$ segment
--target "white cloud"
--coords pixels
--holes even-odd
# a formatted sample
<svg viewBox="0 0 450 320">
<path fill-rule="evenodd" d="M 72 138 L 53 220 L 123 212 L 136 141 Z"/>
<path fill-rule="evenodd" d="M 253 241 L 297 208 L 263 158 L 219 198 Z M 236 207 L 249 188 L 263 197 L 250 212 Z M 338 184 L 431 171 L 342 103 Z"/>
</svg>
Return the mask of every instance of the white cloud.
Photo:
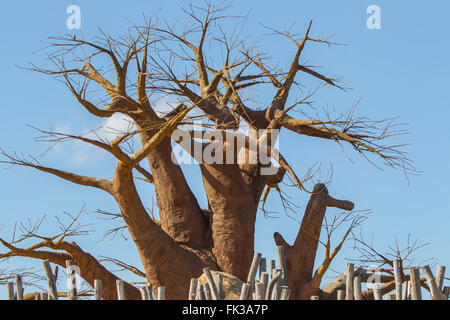
<svg viewBox="0 0 450 320">
<path fill-rule="evenodd" d="M 125 115 L 116 112 L 115 114 L 101 122 L 97 129 L 89 131 L 87 130 L 82 130 L 88 133 L 83 135 L 83 136 L 90 139 L 99 140 L 106 142 L 110 142 L 127 132 L 132 131 L 136 129 L 135 125 L 131 118 Z M 71 165 L 80 166 L 84 165 L 97 158 L 104 156 L 106 151 L 104 151 L 87 143 L 79 141 L 74 141 L 73 148 L 74 146 L 73 152 L 70 157 L 69 162 Z M 71 133 L 72 129 L 68 126 L 58 126 L 59 130 L 58 132 Z"/>
<path fill-rule="evenodd" d="M 175 101 L 171 100 L 170 101 L 168 97 L 162 97 L 152 104 L 152 107 L 155 112 L 160 116 L 162 116 L 168 113 L 174 109 L 179 103 Z"/>
<path fill-rule="evenodd" d="M 121 114 L 119 113 L 115 113 L 110 117 L 105 120 L 98 129 L 93 132 L 89 133 L 90 138 L 94 138 L 98 139 L 99 138 L 110 142 L 120 136 L 128 132 L 132 131 L 136 129 L 135 125 L 132 119 L 126 115 Z"/>
<path fill-rule="evenodd" d="M 72 128 L 70 124 L 64 123 L 63 123 L 56 125 L 56 126 L 53 130 L 54 132 L 66 134 L 71 134 L 72 132 Z"/>
<path fill-rule="evenodd" d="M 86 164 L 91 157 L 93 153 L 94 153 L 93 148 L 83 144 L 79 144 L 77 149 L 70 159 L 70 164 L 78 166 Z"/>
<path fill-rule="evenodd" d="M 51 131 L 58 133 L 68 134 L 72 134 L 73 132 L 71 127 L 70 124 L 64 123 L 59 123 L 61 124 L 57 124 L 54 128 L 51 128 Z M 59 153 L 64 151 L 66 145 L 62 143 L 56 143 L 56 144 L 52 146 L 52 151 L 55 152 Z"/>
</svg>

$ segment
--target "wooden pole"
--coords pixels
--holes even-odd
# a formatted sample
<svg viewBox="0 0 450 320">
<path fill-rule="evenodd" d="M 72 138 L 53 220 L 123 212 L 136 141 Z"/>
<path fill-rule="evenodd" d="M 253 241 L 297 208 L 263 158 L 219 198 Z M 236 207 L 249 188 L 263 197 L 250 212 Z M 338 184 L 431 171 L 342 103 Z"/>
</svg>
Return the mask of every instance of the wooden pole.
<svg viewBox="0 0 450 320">
<path fill-rule="evenodd" d="M 157 288 L 157 300 L 165 300 L 165 294 L 166 288 L 165 286 L 161 286 Z"/>
<path fill-rule="evenodd" d="M 117 292 L 118 300 L 126 300 L 124 288 L 124 281 L 122 280 L 116 280 Z"/>
<path fill-rule="evenodd" d="M 401 300 L 402 298 L 402 285 L 401 264 L 400 260 L 396 259 L 392 261 L 394 262 L 393 263 L 394 275 L 396 292 L 395 293 L 396 300 Z"/>
<path fill-rule="evenodd" d="M 250 294 L 249 300 L 257 300 L 256 285 L 260 282 L 257 280 L 255 280 L 253 286 L 254 289 L 252 294 Z"/>
<path fill-rule="evenodd" d="M 95 279 L 94 282 L 94 300 L 101 300 L 102 298 L 102 281 L 98 279 Z"/>
<path fill-rule="evenodd" d="M 267 271 L 267 265 L 266 258 L 262 257 L 261 256 L 259 270 L 259 276 L 261 282 L 262 273 Z"/>
<path fill-rule="evenodd" d="M 75 262 L 71 260 L 66 260 L 66 268 L 68 272 L 68 281 L 69 287 L 68 300 L 77 300 L 77 294 L 76 281 L 77 281 L 76 277 L 76 273 L 73 267 L 77 265 Z"/>
<path fill-rule="evenodd" d="M 267 287 L 266 293 L 265 300 L 270 300 L 273 295 L 274 287 L 281 277 L 281 271 L 276 269 L 275 274 L 270 281 Z"/>
<path fill-rule="evenodd" d="M 411 300 L 422 300 L 421 288 L 420 281 L 420 273 L 419 268 L 411 268 L 410 271 L 410 286 Z"/>
<path fill-rule="evenodd" d="M 340 288 L 337 292 L 337 300 L 345 300 L 345 290 L 341 289 Z"/>
<path fill-rule="evenodd" d="M 149 297 L 149 300 L 156 300 L 153 294 L 153 288 L 151 283 L 147 283 L 147 289 Z"/>
<path fill-rule="evenodd" d="M 261 254 L 262 253 L 255 253 L 252 261 L 250 269 L 248 275 L 247 279 L 247 283 L 250 285 L 249 295 L 250 296 L 246 298 L 249 299 L 251 296 L 254 290 L 254 280 L 256 279 L 256 275 L 260 264 Z"/>
<path fill-rule="evenodd" d="M 58 265 L 55 265 L 54 268 L 53 273 L 55 281 L 56 282 L 58 278 L 58 273 L 59 269 Z"/>
<path fill-rule="evenodd" d="M 255 281 L 255 300 L 264 300 L 265 295 L 264 286 L 262 283 L 256 280 Z"/>
<path fill-rule="evenodd" d="M 410 281 L 406 281 L 404 287 L 402 295 L 402 300 L 408 300 L 409 295 L 409 291 Z"/>
<path fill-rule="evenodd" d="M 290 290 L 287 286 L 283 286 L 281 290 L 281 293 L 280 300 L 289 300 L 290 298 Z"/>
<path fill-rule="evenodd" d="M 222 275 L 218 272 L 213 275 L 214 281 L 218 294 L 218 300 L 222 300 L 225 298 L 225 294 L 224 292 Z"/>
<path fill-rule="evenodd" d="M 146 284 L 140 289 L 143 289 L 144 297 L 145 295 L 145 300 L 153 300 L 152 295 L 152 293 L 147 284 Z"/>
<path fill-rule="evenodd" d="M 426 278 L 430 288 L 432 301 L 433 300 L 444 300 L 444 296 L 438 288 L 436 281 L 432 272 L 429 266 L 430 265 L 427 265 L 421 268 Z"/>
<path fill-rule="evenodd" d="M 450 286 L 445 286 L 443 289 L 443 294 L 447 297 L 447 301 L 448 300 L 450 293 Z"/>
<path fill-rule="evenodd" d="M 55 276 L 52 271 L 50 263 L 48 260 L 43 260 L 42 263 L 45 275 L 48 283 L 49 293 L 49 299 L 47 300 L 58 300 L 58 296 L 56 283 Z"/>
<path fill-rule="evenodd" d="M 440 292 L 442 292 L 443 288 L 445 272 L 446 268 L 445 266 L 439 266 L 437 267 L 436 278 L 436 283 Z"/>
<path fill-rule="evenodd" d="M 273 300 L 280 300 L 281 290 L 282 283 L 281 285 L 282 279 L 282 271 L 279 269 L 277 269 L 279 276 L 272 289 L 272 293 L 271 298 Z"/>
<path fill-rule="evenodd" d="M 281 296 L 282 286 L 282 279 L 279 279 L 275 284 L 274 288 L 272 292 L 272 299 L 275 300 L 280 300 Z"/>
<path fill-rule="evenodd" d="M 279 263 L 280 268 L 282 272 L 281 281 L 281 286 L 286 286 L 288 285 L 288 281 L 287 266 L 285 254 L 283 246 L 277 246 L 277 252 Z"/>
<path fill-rule="evenodd" d="M 189 293 L 188 298 L 188 300 L 195 300 L 196 298 L 198 282 L 198 279 L 196 278 L 191 278 L 190 285 Z"/>
<path fill-rule="evenodd" d="M 386 298 L 386 300 L 396 300 L 397 295 L 397 291 L 396 293 L 392 293 L 387 295 Z"/>
<path fill-rule="evenodd" d="M 213 300 L 220 300 L 218 291 L 214 282 L 214 279 L 210 270 L 209 267 L 207 267 L 203 269 L 203 272 L 205 276 L 208 283 L 211 294 Z"/>
<path fill-rule="evenodd" d="M 270 260 L 269 263 L 269 274 L 271 278 L 275 276 L 274 275 L 276 268 L 275 264 L 275 260 Z"/>
<path fill-rule="evenodd" d="M 408 281 L 408 289 L 407 300 L 411 300 L 411 294 L 412 288 L 411 281 Z"/>
<path fill-rule="evenodd" d="M 19 300 L 23 300 L 23 295 L 24 291 L 22 279 L 22 276 L 18 275 L 15 276 L 16 294 L 16 299 Z"/>
<path fill-rule="evenodd" d="M 265 299 L 265 293 L 266 293 L 269 281 L 269 276 L 268 272 L 262 272 L 260 279 L 260 281 L 263 286 L 263 290 L 264 294 L 263 299 Z"/>
<path fill-rule="evenodd" d="M 361 283 L 361 278 L 360 276 L 356 276 L 353 281 L 354 293 L 355 300 L 363 300 L 363 297 Z"/>
<path fill-rule="evenodd" d="M 15 300 L 14 283 L 12 282 L 8 282 L 7 284 L 8 300 Z"/>
<path fill-rule="evenodd" d="M 375 300 L 383 300 L 382 297 L 382 295 L 381 286 L 377 284 L 373 286 L 374 301 Z"/>
<path fill-rule="evenodd" d="M 354 300 L 354 293 L 353 289 L 354 287 L 353 283 L 354 273 L 354 264 L 352 263 L 347 263 L 346 278 L 346 295 L 345 299 L 348 300 Z"/>
<path fill-rule="evenodd" d="M 204 289 L 204 285 L 200 284 L 198 287 L 197 298 L 197 300 L 206 300 L 205 290 Z"/>
<path fill-rule="evenodd" d="M 250 285 L 248 283 L 244 283 L 242 286 L 240 296 L 240 300 L 247 300 L 247 299 L 249 295 L 250 289 Z"/>
<path fill-rule="evenodd" d="M 139 289 L 141 294 L 141 299 L 144 300 L 149 300 L 147 287 L 145 286 L 144 286 Z"/>
</svg>

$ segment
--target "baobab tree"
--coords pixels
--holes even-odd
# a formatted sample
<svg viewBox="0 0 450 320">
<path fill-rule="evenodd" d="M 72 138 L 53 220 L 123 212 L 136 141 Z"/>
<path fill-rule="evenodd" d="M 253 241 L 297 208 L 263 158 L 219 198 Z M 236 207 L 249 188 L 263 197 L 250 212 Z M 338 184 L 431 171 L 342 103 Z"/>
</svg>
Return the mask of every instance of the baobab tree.
<svg viewBox="0 0 450 320">
<path fill-rule="evenodd" d="M 373 162 L 376 156 L 384 165 L 403 170 L 412 170 L 411 164 L 397 146 L 389 144 L 388 139 L 401 132 L 395 130 L 393 119 L 371 120 L 355 115 L 355 108 L 333 116 L 327 113 L 321 120 L 317 113 L 309 115 L 301 108 L 312 105 L 311 98 L 325 85 L 344 90 L 339 81 L 301 63 L 302 54 L 309 43 L 333 45 L 328 39 L 314 37 L 312 21 L 301 35 L 265 27 L 273 34 L 286 39 L 286 50 L 293 50 L 293 56 L 286 67 L 274 66 L 261 47 L 245 38 L 245 20 L 227 15 L 228 6 L 217 7 L 210 3 L 201 8 L 190 6 L 182 11 L 191 21 L 181 28 L 156 18 L 146 19 L 144 24 L 131 27 L 125 35 L 115 37 L 102 30 L 99 38 L 91 40 L 69 35 L 50 38 L 47 48 L 50 67 L 32 65 L 29 69 L 54 77 L 64 82 L 79 104 L 94 117 L 108 118 L 119 112 L 128 117 L 136 126 L 110 142 L 93 137 L 41 130 L 50 142 L 76 140 L 98 147 L 118 159 L 112 180 L 86 176 L 42 165 L 33 158 L 25 158 L 14 152 L 3 151 L 3 163 L 33 168 L 79 185 L 101 189 L 111 195 L 120 209 L 120 215 L 138 251 L 146 280 L 155 286 L 166 286 L 168 299 L 186 299 L 190 278 L 199 276 L 205 267 L 235 275 L 242 280 L 246 279 L 254 251 L 255 220 L 261 202 L 266 203 L 268 192 L 280 189 L 279 184 L 285 179 L 292 179 L 296 188 L 311 194 L 296 239 L 292 245 L 287 243 L 279 232 L 273 235 L 276 244 L 284 247 L 292 299 L 304 299 L 316 294 L 332 295 L 334 288 L 324 293 L 320 288 L 322 278 L 353 227 L 359 223 L 354 221 L 337 247 L 333 248 L 328 240 L 325 244 L 325 260 L 315 271 L 314 264 L 319 246 L 322 225 L 328 206 L 350 211 L 354 208 L 353 202 L 334 199 L 322 182 L 308 189 L 305 179 L 300 179 L 280 150 L 273 147 L 273 134 L 287 130 L 316 139 L 328 139 L 340 144 L 349 144 L 358 153 Z M 72 223 L 60 233 L 52 237 L 39 237 L 40 241 L 28 248 L 19 247 L 19 242 L 0 241 L 9 251 L 0 257 L 21 256 L 46 260 L 65 267 L 65 260 L 73 260 L 79 265 L 82 277 L 92 286 L 95 278 L 102 280 L 104 299 L 116 299 L 115 281 L 119 278 L 104 267 L 97 258 L 66 238 L 78 234 Z M 201 208 L 173 154 L 173 147 L 180 144 L 187 150 L 194 146 L 205 152 L 213 143 L 221 161 L 231 154 L 232 161 L 198 162 L 208 203 L 207 208 Z M 244 127 L 256 130 L 266 130 L 270 135 L 257 133 L 256 141 L 267 140 L 265 151 L 277 166 L 258 157 L 252 162 L 248 140 L 239 148 L 227 141 L 217 146 L 217 135 Z M 150 195 L 136 191 L 135 178 L 154 184 L 159 220 L 155 219 L 145 208 L 141 199 Z M 177 99 L 180 103 L 170 112 L 158 115 L 152 101 L 163 96 Z M 215 138 L 195 139 L 195 130 L 188 129 L 202 119 L 201 128 L 215 130 Z M 296 79 L 300 74 L 317 79 L 320 85 L 307 91 Z M 252 95 L 258 89 L 273 94 L 269 101 L 255 103 Z M 125 284 L 128 299 L 139 299 L 139 290 L 130 284 Z M 126 147 L 134 135 L 140 138 L 140 149 L 136 151 Z M 100 102 L 93 102 L 99 88 L 105 93 Z M 178 128 L 189 134 L 180 138 L 172 133 Z M 291 115 L 294 110 L 303 111 L 304 118 L 296 118 Z M 31 228 L 24 237 L 36 237 L 37 233 Z M 293 92 L 302 97 L 291 103 Z M 268 175 L 263 169 L 275 169 Z"/>
</svg>

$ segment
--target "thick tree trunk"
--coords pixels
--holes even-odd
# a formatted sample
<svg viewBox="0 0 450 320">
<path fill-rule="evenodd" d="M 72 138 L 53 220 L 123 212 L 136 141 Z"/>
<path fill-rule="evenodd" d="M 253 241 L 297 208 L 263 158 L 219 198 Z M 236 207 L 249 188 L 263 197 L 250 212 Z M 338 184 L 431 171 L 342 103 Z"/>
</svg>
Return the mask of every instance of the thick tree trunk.
<svg viewBox="0 0 450 320">
<path fill-rule="evenodd" d="M 202 164 L 201 168 L 203 179 L 204 187 L 212 215 L 213 253 L 216 258 L 219 268 L 223 271 L 234 275 L 242 280 L 246 279 L 252 258 L 254 249 L 254 224 L 256 217 L 256 212 L 257 208 L 252 200 L 252 196 L 251 191 L 243 181 L 239 167 L 235 165 L 216 164 L 212 165 L 206 165 Z"/>
<path fill-rule="evenodd" d="M 179 165 L 172 160 L 172 149 L 170 143 L 170 138 L 165 138 L 159 145 L 150 152 L 147 158 L 151 169 L 154 180 L 154 185 L 161 223 L 162 229 L 178 243 L 197 249 L 211 248 L 211 235 L 209 231 L 209 223 L 208 219 L 200 208 L 194 195 L 190 189 Z M 149 125 L 147 117 L 137 116 L 134 119 L 140 132 L 141 141 L 144 143 L 150 139 L 158 130 L 148 130 Z"/>
<path fill-rule="evenodd" d="M 119 163 L 117 167 L 115 176 L 113 181 L 114 187 L 114 196 L 121 210 L 125 223 L 138 250 L 146 275 L 148 281 L 154 285 L 155 289 L 159 286 L 165 286 L 168 288 L 167 293 L 167 298 L 172 299 L 185 299 L 187 296 L 187 290 L 191 278 L 199 276 L 203 268 L 207 266 L 213 269 L 217 269 L 215 262 L 211 255 L 205 250 L 197 250 L 178 243 L 167 233 L 158 226 L 149 216 L 142 204 L 133 182 L 132 169 L 125 164 Z"/>
</svg>

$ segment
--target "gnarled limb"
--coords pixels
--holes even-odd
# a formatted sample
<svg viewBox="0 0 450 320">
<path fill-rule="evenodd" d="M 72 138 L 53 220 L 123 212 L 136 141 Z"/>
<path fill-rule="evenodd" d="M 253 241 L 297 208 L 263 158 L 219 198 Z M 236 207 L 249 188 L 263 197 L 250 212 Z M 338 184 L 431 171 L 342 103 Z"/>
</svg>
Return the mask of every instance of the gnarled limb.
<svg viewBox="0 0 450 320">
<path fill-rule="evenodd" d="M 291 40 L 292 40 L 297 47 L 297 50 L 289 68 L 287 75 L 281 87 L 279 88 L 277 93 L 272 102 L 271 107 L 278 110 L 283 109 L 288 97 L 291 87 L 294 82 L 295 77 L 298 69 L 297 67 L 299 63 L 299 59 L 303 50 L 305 46 L 306 41 L 309 40 L 309 35 L 312 24 L 311 20 L 305 34 L 302 40 L 298 42 L 287 34 L 283 34 L 286 36 Z"/>
<path fill-rule="evenodd" d="M 0 161 L 0 163 L 4 163 L 12 165 L 18 165 L 33 168 L 43 172 L 49 173 L 76 184 L 98 188 L 103 190 L 110 193 L 111 187 L 111 182 L 107 180 L 103 179 L 85 176 L 76 174 L 66 171 L 43 166 L 21 158 L 16 154 L 10 154 L 6 153 L 3 149 L 0 149 L 1 153 L 7 160 Z"/>
<path fill-rule="evenodd" d="M 380 121 L 373 121 L 369 124 L 364 118 L 358 119 L 350 119 L 342 124 L 338 121 L 329 123 L 332 125 L 327 126 L 325 122 L 322 123 L 318 122 L 314 123 L 309 120 L 303 120 L 295 119 L 285 114 L 276 120 L 283 127 L 300 134 L 320 138 L 333 140 L 339 143 L 342 141 L 349 143 L 362 155 L 366 152 L 374 154 L 378 156 L 389 166 L 406 170 L 413 170 L 412 166 L 401 151 L 397 150 L 396 146 L 383 145 L 380 142 L 390 137 L 406 133 L 402 131 L 396 132 L 391 130 L 394 125 L 392 119 L 388 119 Z M 342 130 L 333 127 L 334 124 L 342 126 Z M 385 125 L 384 127 L 377 127 L 378 124 Z M 358 128 L 361 132 L 357 132 Z"/>
<path fill-rule="evenodd" d="M 320 285 L 322 280 L 330 265 L 333 260 L 341 250 L 343 245 L 349 236 L 353 231 L 357 227 L 367 218 L 365 216 L 353 215 L 351 211 L 350 213 L 344 214 L 339 214 L 339 217 L 335 216 L 332 222 L 329 224 L 325 216 L 324 223 L 324 228 L 327 234 L 327 239 L 325 244 L 324 242 L 325 250 L 325 255 L 324 259 L 322 263 L 315 272 L 310 285 L 311 291 L 319 291 Z M 331 245 L 331 241 L 332 235 L 338 226 L 345 222 L 350 220 L 350 223 L 344 235 L 341 239 L 338 245 L 332 250 Z M 340 200 L 331 199 L 330 204 L 334 201 L 338 201 Z"/>
<path fill-rule="evenodd" d="M 310 285 L 313 278 L 314 266 L 323 220 L 327 207 L 337 207 L 346 210 L 353 210 L 354 204 L 348 201 L 336 200 L 330 196 L 326 187 L 322 184 L 317 184 L 314 188 L 310 199 L 305 210 L 300 229 L 293 245 L 288 244 L 279 233 L 274 233 L 274 238 L 277 245 L 283 245 L 285 252 L 289 277 L 288 278 L 291 295 L 295 299 L 308 299 L 312 294 L 311 290 L 317 290 Z"/>
</svg>

